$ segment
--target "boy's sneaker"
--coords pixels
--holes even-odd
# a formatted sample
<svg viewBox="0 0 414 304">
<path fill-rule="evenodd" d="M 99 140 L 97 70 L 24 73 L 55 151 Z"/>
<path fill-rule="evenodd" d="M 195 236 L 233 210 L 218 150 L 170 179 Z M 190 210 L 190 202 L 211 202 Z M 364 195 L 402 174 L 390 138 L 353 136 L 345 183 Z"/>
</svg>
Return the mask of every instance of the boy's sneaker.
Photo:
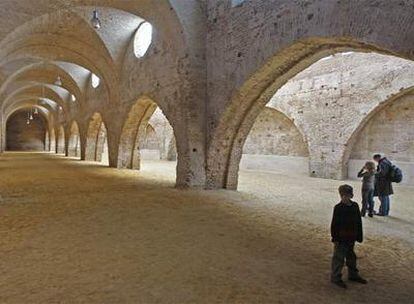
<svg viewBox="0 0 414 304">
<path fill-rule="evenodd" d="M 340 281 L 333 281 L 331 282 L 339 287 L 346 289 L 347 287 L 347 286 L 343 280 L 338 280 Z"/>
<path fill-rule="evenodd" d="M 358 282 L 356 283 L 366 284 L 368 283 L 366 279 L 365 279 L 360 276 L 356 276 L 358 277 L 351 277 L 350 276 L 349 281 Z"/>
</svg>

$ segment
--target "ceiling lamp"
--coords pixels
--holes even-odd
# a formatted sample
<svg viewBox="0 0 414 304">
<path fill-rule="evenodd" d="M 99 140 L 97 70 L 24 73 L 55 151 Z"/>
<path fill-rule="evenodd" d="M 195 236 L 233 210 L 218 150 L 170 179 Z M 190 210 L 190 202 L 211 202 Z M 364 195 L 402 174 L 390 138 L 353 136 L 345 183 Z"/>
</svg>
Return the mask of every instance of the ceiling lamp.
<svg viewBox="0 0 414 304">
<path fill-rule="evenodd" d="M 90 21 L 92 26 L 97 30 L 99 30 L 101 27 L 101 22 L 98 16 L 98 13 L 96 9 L 93 11 L 93 15 Z"/>
<path fill-rule="evenodd" d="M 37 115 L 38 113 L 38 109 L 36 107 L 34 110 L 34 114 Z"/>
<path fill-rule="evenodd" d="M 58 76 L 54 84 L 58 86 L 62 86 L 62 81 L 60 77 L 61 76 Z"/>
</svg>

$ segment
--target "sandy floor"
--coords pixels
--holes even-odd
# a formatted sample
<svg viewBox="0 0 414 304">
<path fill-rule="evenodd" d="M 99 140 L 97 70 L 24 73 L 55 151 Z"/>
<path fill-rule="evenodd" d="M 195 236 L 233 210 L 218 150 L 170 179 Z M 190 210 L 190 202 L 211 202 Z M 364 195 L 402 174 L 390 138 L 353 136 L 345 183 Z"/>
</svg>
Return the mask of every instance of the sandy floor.
<svg viewBox="0 0 414 304">
<path fill-rule="evenodd" d="M 0 276 L 0 303 L 413 303 L 414 291 L 414 215 L 414 188 L 399 188 L 392 204 L 392 217 L 365 219 L 366 241 L 357 248 L 361 271 L 371 282 L 366 286 L 351 284 L 348 290 L 339 290 L 329 283 L 329 269 L 332 246 L 329 239 L 328 228 L 333 205 L 337 200 L 335 191 L 339 182 L 299 177 L 291 177 L 261 172 L 242 172 L 239 192 L 223 191 L 180 191 L 173 188 L 173 164 L 146 162 L 142 172 L 111 169 L 98 165 L 46 154 L 4 154 L 0 159 Z"/>
</svg>

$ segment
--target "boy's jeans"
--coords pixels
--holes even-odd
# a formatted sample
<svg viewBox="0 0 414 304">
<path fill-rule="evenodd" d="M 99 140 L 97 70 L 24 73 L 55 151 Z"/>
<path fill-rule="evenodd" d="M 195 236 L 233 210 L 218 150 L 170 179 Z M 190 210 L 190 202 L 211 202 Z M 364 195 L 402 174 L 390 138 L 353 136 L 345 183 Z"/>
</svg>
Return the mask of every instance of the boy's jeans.
<svg viewBox="0 0 414 304">
<path fill-rule="evenodd" d="M 366 189 L 362 190 L 362 208 L 361 212 L 362 216 L 365 216 L 367 209 L 369 214 L 373 214 L 374 204 L 374 189 L 369 189 L 365 190 Z"/>
<path fill-rule="evenodd" d="M 383 195 L 385 196 L 379 196 L 379 199 L 381 203 L 379 211 L 379 213 L 385 216 L 387 216 L 389 215 L 390 205 L 390 197 L 387 195 Z"/>
<path fill-rule="evenodd" d="M 344 261 L 346 260 L 346 265 L 348 268 L 348 278 L 355 278 L 359 277 L 358 270 L 356 266 L 356 262 L 357 258 L 354 252 L 354 242 L 334 242 L 334 253 L 332 258 L 332 262 L 331 281 L 336 282 L 342 280 L 342 269 L 344 265 Z"/>
</svg>

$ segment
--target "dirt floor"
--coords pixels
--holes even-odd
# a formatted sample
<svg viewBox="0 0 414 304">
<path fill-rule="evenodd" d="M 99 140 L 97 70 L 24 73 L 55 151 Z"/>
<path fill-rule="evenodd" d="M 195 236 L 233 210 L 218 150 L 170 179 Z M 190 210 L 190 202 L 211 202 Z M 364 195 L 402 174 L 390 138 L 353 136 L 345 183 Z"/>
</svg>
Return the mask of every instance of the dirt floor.
<svg viewBox="0 0 414 304">
<path fill-rule="evenodd" d="M 142 172 L 112 169 L 95 164 L 48 154 L 5 153 L 0 158 L 0 303 L 414 303 L 414 188 L 400 187 L 393 198 L 390 218 L 364 218 L 365 242 L 357 247 L 361 272 L 369 281 L 368 285 L 349 284 L 349 290 L 341 290 L 329 283 L 329 272 L 332 249 L 328 229 L 333 206 L 337 201 L 336 188 L 341 182 L 261 172 L 241 172 L 240 191 L 181 191 L 173 188 L 174 172 L 172 163 L 145 162 Z"/>
</svg>

